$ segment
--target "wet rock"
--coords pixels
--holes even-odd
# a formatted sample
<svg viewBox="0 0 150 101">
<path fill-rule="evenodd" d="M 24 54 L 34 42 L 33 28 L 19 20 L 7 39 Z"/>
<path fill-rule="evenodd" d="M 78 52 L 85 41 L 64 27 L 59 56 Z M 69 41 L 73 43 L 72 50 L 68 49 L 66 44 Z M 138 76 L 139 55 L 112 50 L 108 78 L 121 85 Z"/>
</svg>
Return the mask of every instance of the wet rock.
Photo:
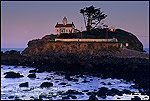
<svg viewBox="0 0 150 101">
<path fill-rule="evenodd" d="M 98 96 L 104 99 L 106 98 L 106 93 L 107 95 L 108 88 L 104 87 L 101 87 L 97 93 Z"/>
<path fill-rule="evenodd" d="M 98 99 L 95 95 L 91 95 L 88 100 L 93 100 L 91 101 L 95 100 L 99 100 Z"/>
<path fill-rule="evenodd" d="M 81 92 L 88 92 L 90 90 L 84 90 Z"/>
<path fill-rule="evenodd" d="M 44 82 L 39 86 L 43 88 L 44 87 L 49 87 L 53 86 L 53 83 L 49 82 Z"/>
<path fill-rule="evenodd" d="M 35 72 L 34 74 L 29 74 L 28 77 L 31 78 L 36 78 Z"/>
<path fill-rule="evenodd" d="M 62 80 L 60 79 L 53 79 L 56 80 Z"/>
<path fill-rule="evenodd" d="M 21 67 L 24 68 L 26 68 L 26 66 Z"/>
<path fill-rule="evenodd" d="M 137 96 L 133 96 L 135 97 L 130 99 L 132 100 L 141 100 L 141 98 Z"/>
<path fill-rule="evenodd" d="M 78 77 L 84 78 L 83 74 L 78 74 L 80 75 L 76 75 L 76 78 L 80 78 Z"/>
<path fill-rule="evenodd" d="M 101 82 L 101 84 L 106 85 L 106 83 L 105 82 Z"/>
<path fill-rule="evenodd" d="M 131 94 L 131 91 L 125 89 L 121 92 L 127 94 Z"/>
<path fill-rule="evenodd" d="M 71 81 L 75 82 L 78 82 L 78 79 L 74 79 Z"/>
<path fill-rule="evenodd" d="M 9 99 L 14 98 L 14 96 L 10 96 L 8 97 Z"/>
<path fill-rule="evenodd" d="M 36 73 L 36 69 L 32 70 L 30 70 L 29 73 Z"/>
<path fill-rule="evenodd" d="M 89 92 L 85 94 L 89 95 L 96 95 L 98 93 L 94 92 Z"/>
<path fill-rule="evenodd" d="M 43 80 L 50 80 L 52 79 L 47 77 Z"/>
<path fill-rule="evenodd" d="M 55 81 L 57 83 L 60 81 Z"/>
<path fill-rule="evenodd" d="M 30 96 L 30 98 L 35 98 L 32 96 Z"/>
<path fill-rule="evenodd" d="M 27 95 L 23 95 L 20 97 L 25 97 Z"/>
<path fill-rule="evenodd" d="M 97 91 L 95 88 L 94 91 Z"/>
<path fill-rule="evenodd" d="M 15 98 L 15 100 L 21 100 L 23 99 Z"/>
<path fill-rule="evenodd" d="M 70 75 L 66 75 L 65 78 L 66 79 L 69 81 L 73 80 L 73 78 L 70 78 Z"/>
<path fill-rule="evenodd" d="M 70 99 L 69 96 L 64 96 L 66 97 L 62 97 L 62 99 Z"/>
<path fill-rule="evenodd" d="M 110 82 L 106 85 L 112 85 Z"/>
<path fill-rule="evenodd" d="M 62 82 L 58 85 L 66 85 L 68 83 Z"/>
<path fill-rule="evenodd" d="M 22 83 L 18 86 L 21 87 L 28 87 L 29 85 L 29 83 L 27 82 L 23 83 Z"/>
<path fill-rule="evenodd" d="M 73 86 L 71 84 L 67 84 L 66 86 Z"/>
<path fill-rule="evenodd" d="M 63 95 L 75 94 L 84 95 L 82 94 L 84 93 L 73 90 L 68 90 L 67 92 L 63 93 Z"/>
<path fill-rule="evenodd" d="M 77 99 L 77 97 L 72 95 L 69 95 L 69 97 L 71 97 L 73 99 Z"/>
<path fill-rule="evenodd" d="M 47 98 L 47 94 L 41 94 L 40 96 L 39 94 L 39 99 L 46 98 Z"/>
<path fill-rule="evenodd" d="M 90 81 L 93 81 L 93 79 L 90 79 Z"/>
<path fill-rule="evenodd" d="M 16 73 L 11 71 L 9 72 L 3 73 L 6 74 L 5 78 L 18 78 L 23 77 L 25 76 L 18 74 L 20 73 Z"/>
<path fill-rule="evenodd" d="M 15 98 L 19 98 L 17 95 Z"/>
<path fill-rule="evenodd" d="M 106 95 L 114 96 L 117 95 L 122 96 L 123 95 L 122 92 L 114 88 L 112 88 L 112 89 L 107 91 Z"/>
<path fill-rule="evenodd" d="M 143 91 L 139 90 L 139 92 L 143 95 L 149 95 L 149 90 L 145 90 Z"/>
</svg>

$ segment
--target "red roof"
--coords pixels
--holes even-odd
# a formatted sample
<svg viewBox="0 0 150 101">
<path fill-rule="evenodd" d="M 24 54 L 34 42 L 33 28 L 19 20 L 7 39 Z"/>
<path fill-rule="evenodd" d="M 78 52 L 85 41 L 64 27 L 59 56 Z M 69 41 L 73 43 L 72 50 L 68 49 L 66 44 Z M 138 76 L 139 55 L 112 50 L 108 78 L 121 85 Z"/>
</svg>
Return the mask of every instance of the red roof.
<svg viewBox="0 0 150 101">
<path fill-rule="evenodd" d="M 55 28 L 56 27 L 71 27 L 75 25 L 73 24 L 65 24 L 67 25 L 60 24 L 56 24 Z"/>
</svg>

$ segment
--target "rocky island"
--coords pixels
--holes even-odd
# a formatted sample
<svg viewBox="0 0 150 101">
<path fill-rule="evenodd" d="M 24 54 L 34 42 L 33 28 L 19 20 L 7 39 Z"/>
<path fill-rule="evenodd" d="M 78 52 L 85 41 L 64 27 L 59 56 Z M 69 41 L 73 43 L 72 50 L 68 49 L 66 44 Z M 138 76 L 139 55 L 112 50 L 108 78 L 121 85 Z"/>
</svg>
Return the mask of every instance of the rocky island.
<svg viewBox="0 0 150 101">
<path fill-rule="evenodd" d="M 147 94 L 149 91 L 149 53 L 145 53 L 141 51 L 143 51 L 143 47 L 140 41 L 132 34 L 118 29 L 113 35 L 113 32 L 108 32 L 118 39 L 118 42 L 71 42 L 67 42 L 55 41 L 55 38 L 62 38 L 65 36 L 62 34 L 58 36 L 54 35 L 49 35 L 45 36 L 41 39 L 39 39 L 33 40 L 28 42 L 28 47 L 20 54 L 19 52 L 15 51 L 6 51 L 5 53 L 1 52 L 1 64 L 4 65 L 13 65 L 20 66 L 18 65 L 34 67 L 39 70 L 38 71 L 42 72 L 46 71 L 50 72 L 51 71 L 64 71 L 66 76 L 67 75 L 84 74 L 84 73 L 104 78 L 121 78 L 130 81 L 132 81 L 137 85 L 133 87 L 140 89 L 142 88 L 145 89 Z M 82 32 L 84 38 L 84 36 L 86 36 L 90 35 L 89 38 L 93 37 L 98 34 L 97 28 L 96 30 L 86 31 Z M 77 38 L 78 35 L 79 37 L 79 33 L 74 33 L 70 34 L 65 34 L 67 37 L 72 38 Z M 121 43 L 126 44 L 124 43 L 128 42 L 129 46 L 127 47 L 121 47 Z M 133 40 L 127 40 L 125 39 L 121 40 L 121 38 L 125 38 L 128 37 Z M 99 30 L 99 31 L 103 32 L 105 30 Z M 96 37 L 100 38 L 100 35 Z M 103 33 L 101 36 L 102 37 Z"/>
</svg>

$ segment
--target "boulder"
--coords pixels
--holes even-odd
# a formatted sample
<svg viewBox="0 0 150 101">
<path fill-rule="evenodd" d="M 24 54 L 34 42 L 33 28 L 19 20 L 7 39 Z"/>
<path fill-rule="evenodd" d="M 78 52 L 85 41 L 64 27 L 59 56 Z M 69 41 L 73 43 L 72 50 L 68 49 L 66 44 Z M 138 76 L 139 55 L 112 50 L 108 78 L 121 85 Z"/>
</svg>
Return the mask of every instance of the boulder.
<svg viewBox="0 0 150 101">
<path fill-rule="evenodd" d="M 58 85 L 66 85 L 68 83 L 62 82 Z"/>
<path fill-rule="evenodd" d="M 22 83 L 18 86 L 21 87 L 28 87 L 29 85 L 29 83 L 27 82 L 23 83 Z"/>
<path fill-rule="evenodd" d="M 53 83 L 49 82 L 44 82 L 39 86 L 43 88 L 44 87 L 49 87 L 53 86 Z"/>
<path fill-rule="evenodd" d="M 29 74 L 28 77 L 31 78 L 36 78 L 35 72 L 34 74 Z"/>
<path fill-rule="evenodd" d="M 64 96 L 66 97 L 62 97 L 62 99 L 70 99 L 69 96 Z"/>
<path fill-rule="evenodd" d="M 114 88 L 110 89 L 112 90 L 108 90 L 106 95 L 113 96 L 117 95 L 122 96 L 124 94 L 122 92 Z"/>
<path fill-rule="evenodd" d="M 8 97 L 9 99 L 14 98 L 14 96 L 10 96 Z"/>
<path fill-rule="evenodd" d="M 73 99 L 77 99 L 77 97 L 75 96 L 70 95 L 71 98 Z"/>
<path fill-rule="evenodd" d="M 52 79 L 47 77 L 43 80 L 50 80 Z"/>
<path fill-rule="evenodd" d="M 90 90 L 84 90 L 81 92 L 88 92 Z"/>
<path fill-rule="evenodd" d="M 131 91 L 125 89 L 121 92 L 127 94 L 131 94 Z"/>
<path fill-rule="evenodd" d="M 26 66 L 21 67 L 24 68 L 26 68 Z"/>
<path fill-rule="evenodd" d="M 106 85 L 112 85 L 110 82 Z"/>
<path fill-rule="evenodd" d="M 133 96 L 135 97 L 130 99 L 132 100 L 141 100 L 141 98 L 137 96 Z"/>
<path fill-rule="evenodd" d="M 95 100 L 99 100 L 98 99 L 95 95 L 91 95 L 88 100 L 93 100 L 91 101 Z"/>
<path fill-rule="evenodd" d="M 23 77 L 25 76 L 18 74 L 20 73 L 16 73 L 11 71 L 9 72 L 3 73 L 6 74 L 5 78 L 18 78 Z"/>
<path fill-rule="evenodd" d="M 29 73 L 35 73 L 36 71 L 36 69 L 32 70 L 30 70 Z"/>
<path fill-rule="evenodd" d="M 97 93 L 98 96 L 104 99 L 106 98 L 106 93 L 107 95 L 108 88 L 104 87 L 101 87 Z"/>
</svg>

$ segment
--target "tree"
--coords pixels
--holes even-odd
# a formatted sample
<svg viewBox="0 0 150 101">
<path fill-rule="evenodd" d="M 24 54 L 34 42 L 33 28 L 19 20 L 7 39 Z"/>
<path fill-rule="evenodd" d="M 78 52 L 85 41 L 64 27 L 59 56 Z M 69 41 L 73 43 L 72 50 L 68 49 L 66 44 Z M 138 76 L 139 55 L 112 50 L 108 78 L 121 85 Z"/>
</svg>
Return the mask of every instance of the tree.
<svg viewBox="0 0 150 101">
<path fill-rule="evenodd" d="M 102 13 L 104 12 L 99 9 L 101 8 L 96 8 L 92 6 L 89 7 L 86 7 L 82 9 L 80 9 L 80 13 L 83 14 L 84 22 L 85 22 L 85 26 L 87 30 L 94 29 L 101 21 L 107 17 L 107 15 Z"/>
</svg>

